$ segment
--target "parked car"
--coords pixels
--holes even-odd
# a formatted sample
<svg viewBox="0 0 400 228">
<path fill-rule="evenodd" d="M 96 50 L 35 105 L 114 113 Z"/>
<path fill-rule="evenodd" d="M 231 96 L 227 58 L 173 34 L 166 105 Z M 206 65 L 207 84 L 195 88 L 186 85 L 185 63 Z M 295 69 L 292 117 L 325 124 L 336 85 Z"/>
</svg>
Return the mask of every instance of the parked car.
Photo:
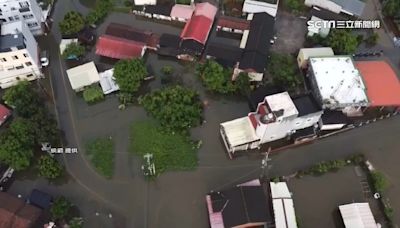
<svg viewBox="0 0 400 228">
<path fill-rule="evenodd" d="M 14 171 L 12 168 L 5 165 L 0 164 L 0 191 L 6 191 L 8 188 L 11 182 L 11 179 L 13 175 Z"/>
<path fill-rule="evenodd" d="M 47 51 L 42 51 L 40 55 L 40 60 L 42 68 L 43 67 L 47 67 L 49 64 L 49 55 Z"/>
</svg>

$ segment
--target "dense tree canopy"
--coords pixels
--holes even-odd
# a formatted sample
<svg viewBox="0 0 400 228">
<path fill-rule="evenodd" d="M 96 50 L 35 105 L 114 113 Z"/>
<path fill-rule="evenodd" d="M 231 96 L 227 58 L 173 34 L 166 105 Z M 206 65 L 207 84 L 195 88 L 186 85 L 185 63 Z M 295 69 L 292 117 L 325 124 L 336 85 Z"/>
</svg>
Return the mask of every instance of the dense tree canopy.
<svg viewBox="0 0 400 228">
<path fill-rule="evenodd" d="M 196 72 L 200 78 L 207 89 L 211 91 L 223 94 L 227 94 L 235 92 L 237 88 L 232 81 L 232 71 L 225 68 L 213 60 L 207 60 L 204 64 L 198 65 Z"/>
<path fill-rule="evenodd" d="M 332 48 L 336 54 L 350 54 L 354 53 L 357 49 L 358 45 L 360 44 L 357 38 L 357 35 L 353 34 L 351 30 L 339 29 L 332 29 L 327 38 L 327 45 L 331 47 L 333 47 Z"/>
<path fill-rule="evenodd" d="M 146 67 L 144 63 L 141 59 L 131 59 L 129 60 L 121 60 L 116 63 L 114 67 L 114 75 L 116 82 L 119 86 L 121 92 L 131 94 L 137 92 L 142 82 L 148 73 Z"/>
<path fill-rule="evenodd" d="M 180 86 L 174 86 L 153 92 L 144 96 L 139 99 L 139 103 L 144 106 L 145 110 L 153 116 L 165 127 L 171 130 L 185 130 L 191 127 L 199 125 L 202 113 L 202 109 L 198 94 L 194 91 Z"/>
<path fill-rule="evenodd" d="M 40 158 L 37 165 L 37 168 L 39 172 L 39 175 L 48 179 L 54 179 L 59 177 L 63 174 L 63 170 L 62 166 L 58 163 L 58 161 L 48 155 L 45 155 Z"/>
<path fill-rule="evenodd" d="M 39 99 L 37 93 L 33 90 L 28 81 L 20 81 L 17 85 L 7 89 L 3 96 L 5 103 L 13 107 L 16 111 L 19 116 L 28 118 L 34 114 L 38 109 Z"/>
<path fill-rule="evenodd" d="M 295 58 L 289 55 L 280 54 L 272 53 L 270 58 L 268 61 L 268 70 L 273 79 L 274 84 L 282 87 L 288 90 L 292 90 L 301 84 L 301 76 L 299 75 L 296 63 Z"/>
<path fill-rule="evenodd" d="M 50 209 L 50 212 L 52 216 L 52 218 L 58 220 L 58 219 L 62 219 L 66 217 L 70 211 L 71 207 L 72 209 L 72 204 L 64 197 L 59 197 L 55 199 Z"/>
<path fill-rule="evenodd" d="M 59 22 L 59 28 L 62 35 L 72 35 L 77 33 L 83 29 L 85 25 L 85 22 L 83 16 L 79 13 L 75 11 L 71 11 L 67 13 L 66 13 L 64 17 L 63 21 Z"/>
<path fill-rule="evenodd" d="M 33 156 L 33 152 L 32 147 L 34 144 L 34 132 L 31 125 L 30 121 L 20 118 L 13 121 L 8 129 L 0 135 L 0 161 L 10 166 L 16 170 L 22 170 L 27 168 L 30 164 L 31 159 Z"/>
<path fill-rule="evenodd" d="M 68 44 L 62 54 L 63 58 L 66 59 L 70 57 L 76 56 L 74 57 L 80 57 L 84 55 L 85 51 L 85 47 L 76 42 L 71 42 L 73 43 Z"/>
</svg>

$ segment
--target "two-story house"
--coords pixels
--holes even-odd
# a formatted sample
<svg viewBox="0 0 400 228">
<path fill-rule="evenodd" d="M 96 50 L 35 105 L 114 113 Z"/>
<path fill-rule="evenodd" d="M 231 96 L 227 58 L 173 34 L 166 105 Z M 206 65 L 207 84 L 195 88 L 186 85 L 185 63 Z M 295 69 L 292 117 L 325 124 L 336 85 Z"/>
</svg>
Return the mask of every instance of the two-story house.
<svg viewBox="0 0 400 228">
<path fill-rule="evenodd" d="M 264 101 L 258 104 L 256 111 L 250 113 L 245 117 L 230 121 L 221 124 L 220 132 L 226 148 L 230 155 L 237 151 L 258 148 L 262 144 L 282 139 L 291 135 L 298 130 L 314 126 L 317 126 L 323 112 L 318 104 L 311 94 L 306 94 L 292 99 L 287 92 L 282 92 L 264 97 Z"/>
</svg>

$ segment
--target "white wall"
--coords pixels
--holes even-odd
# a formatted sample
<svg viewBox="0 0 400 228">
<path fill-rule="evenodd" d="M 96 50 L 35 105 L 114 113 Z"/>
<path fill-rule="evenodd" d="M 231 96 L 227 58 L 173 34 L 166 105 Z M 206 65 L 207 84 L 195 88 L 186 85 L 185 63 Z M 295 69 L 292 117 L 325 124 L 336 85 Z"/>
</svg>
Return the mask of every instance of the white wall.
<svg viewBox="0 0 400 228">
<path fill-rule="evenodd" d="M 322 113 L 322 111 L 319 112 L 313 113 L 311 113 L 311 114 L 299 117 L 298 117 L 292 122 L 294 123 L 293 128 L 294 130 L 298 130 L 313 126 L 315 124 L 320 120 Z"/>
</svg>

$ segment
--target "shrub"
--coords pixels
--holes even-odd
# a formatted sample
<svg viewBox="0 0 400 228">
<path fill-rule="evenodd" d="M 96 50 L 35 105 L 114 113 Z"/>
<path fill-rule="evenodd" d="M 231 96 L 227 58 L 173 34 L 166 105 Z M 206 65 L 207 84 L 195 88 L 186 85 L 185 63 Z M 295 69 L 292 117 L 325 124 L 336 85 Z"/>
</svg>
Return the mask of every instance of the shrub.
<svg viewBox="0 0 400 228">
<path fill-rule="evenodd" d="M 80 57 L 84 55 L 85 51 L 85 47 L 75 42 L 68 44 L 62 54 L 63 58 L 66 59 L 70 57 Z"/>
<path fill-rule="evenodd" d="M 235 92 L 237 89 L 232 80 L 232 71 L 225 68 L 215 61 L 213 60 L 207 60 L 206 63 L 197 66 L 196 72 L 198 76 L 202 81 L 204 85 L 209 91 L 216 92 L 222 94 L 229 94 Z"/>
<path fill-rule="evenodd" d="M 113 1 L 111 0 L 98 0 L 94 10 L 90 11 L 88 15 L 86 17 L 86 22 L 89 24 L 95 24 L 99 22 L 105 18 L 112 9 L 113 11 Z"/>
<path fill-rule="evenodd" d="M 379 34 L 375 32 L 374 32 L 366 39 L 365 40 L 366 44 L 371 46 L 375 46 L 377 43 L 379 38 Z"/>
<path fill-rule="evenodd" d="M 174 71 L 174 68 L 173 67 L 169 65 L 164 65 L 166 66 L 163 66 L 162 70 L 163 74 L 167 75 L 171 75 Z"/>
<path fill-rule="evenodd" d="M 91 104 L 104 100 L 104 95 L 100 87 L 96 85 L 92 85 L 84 90 L 83 95 L 84 100 L 88 103 Z"/>
<path fill-rule="evenodd" d="M 288 8 L 291 12 L 295 13 L 298 13 L 303 12 L 306 8 L 303 0 L 286 0 L 284 1 L 286 8 Z"/>
<path fill-rule="evenodd" d="M 63 174 L 63 170 L 62 166 L 58 163 L 58 161 L 48 155 L 44 155 L 46 156 L 43 156 L 39 159 L 37 167 L 39 171 L 39 175 L 48 179 L 55 179 L 59 177 Z"/>
<path fill-rule="evenodd" d="M 62 35 L 72 35 L 77 33 L 83 29 L 85 24 L 83 17 L 81 14 L 75 11 L 71 11 L 65 14 L 63 21 L 62 20 L 59 24 L 59 28 Z"/>
</svg>

